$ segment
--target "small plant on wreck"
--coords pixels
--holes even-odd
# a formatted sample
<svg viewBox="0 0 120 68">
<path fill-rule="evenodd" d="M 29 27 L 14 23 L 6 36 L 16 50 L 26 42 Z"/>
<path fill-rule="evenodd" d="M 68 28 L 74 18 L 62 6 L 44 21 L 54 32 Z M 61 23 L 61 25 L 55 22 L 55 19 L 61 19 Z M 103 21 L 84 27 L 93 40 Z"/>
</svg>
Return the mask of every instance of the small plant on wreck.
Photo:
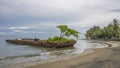
<svg viewBox="0 0 120 68">
<path fill-rule="evenodd" d="M 63 37 L 62 39 L 60 36 L 55 36 L 52 38 L 48 38 L 47 42 L 48 41 L 53 42 L 65 42 L 76 41 L 73 39 L 68 39 Z"/>
<path fill-rule="evenodd" d="M 67 25 L 60 25 L 56 27 L 59 28 L 60 32 L 60 36 L 55 36 L 52 38 L 48 38 L 48 41 L 57 42 L 63 42 L 76 41 L 73 39 L 69 39 L 65 37 L 68 37 L 73 36 L 77 38 L 79 37 L 79 32 L 73 29 L 67 27 Z"/>
</svg>

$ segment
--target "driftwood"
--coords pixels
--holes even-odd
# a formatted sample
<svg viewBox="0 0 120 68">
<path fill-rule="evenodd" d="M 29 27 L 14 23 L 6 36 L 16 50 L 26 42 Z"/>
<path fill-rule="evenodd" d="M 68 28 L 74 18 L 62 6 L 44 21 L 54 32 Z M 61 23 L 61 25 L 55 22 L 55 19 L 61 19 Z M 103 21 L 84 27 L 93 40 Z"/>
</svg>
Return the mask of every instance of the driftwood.
<svg viewBox="0 0 120 68">
<path fill-rule="evenodd" d="M 23 39 L 19 40 L 15 39 L 16 40 L 8 39 L 7 38 L 6 42 L 14 44 L 25 45 L 30 45 L 43 47 L 56 48 L 60 48 L 73 46 L 76 42 L 77 41 L 73 41 L 61 42 L 51 42 L 43 40 L 36 40 L 38 41 L 34 40 L 24 40 L 26 39 L 22 40 Z"/>
</svg>

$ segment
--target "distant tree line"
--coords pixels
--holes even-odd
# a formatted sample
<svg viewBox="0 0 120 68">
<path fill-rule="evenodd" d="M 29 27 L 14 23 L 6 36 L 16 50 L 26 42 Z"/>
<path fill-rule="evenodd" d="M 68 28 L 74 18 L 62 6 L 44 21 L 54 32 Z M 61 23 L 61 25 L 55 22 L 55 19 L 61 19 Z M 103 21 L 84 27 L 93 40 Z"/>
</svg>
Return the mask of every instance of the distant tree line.
<svg viewBox="0 0 120 68">
<path fill-rule="evenodd" d="M 87 31 L 85 35 L 87 37 L 85 38 L 92 39 L 98 39 L 111 40 L 120 40 L 120 25 L 119 27 L 120 24 L 118 20 L 117 19 L 113 19 L 113 21 L 109 24 L 106 26 L 102 28 L 98 27 L 100 26 L 95 26 L 95 25 Z"/>
</svg>

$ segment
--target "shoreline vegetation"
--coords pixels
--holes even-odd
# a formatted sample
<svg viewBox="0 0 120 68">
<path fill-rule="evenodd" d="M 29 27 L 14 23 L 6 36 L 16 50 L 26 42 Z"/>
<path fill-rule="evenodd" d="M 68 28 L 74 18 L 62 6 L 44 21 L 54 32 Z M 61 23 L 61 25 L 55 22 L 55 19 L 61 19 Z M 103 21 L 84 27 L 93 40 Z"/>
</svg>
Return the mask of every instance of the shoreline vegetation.
<svg viewBox="0 0 120 68">
<path fill-rule="evenodd" d="M 111 23 L 106 26 L 102 28 L 99 26 L 94 25 L 94 26 L 87 31 L 86 32 L 85 36 L 86 36 L 87 39 L 102 40 L 108 40 L 112 41 L 110 40 L 114 41 L 117 40 L 115 41 L 120 41 L 120 25 L 119 20 L 115 19 L 114 18 L 112 22 L 109 22 Z"/>
<path fill-rule="evenodd" d="M 43 47 L 56 48 L 60 48 L 73 46 L 76 42 L 77 41 L 73 39 L 69 39 L 65 37 L 70 37 L 71 35 L 77 38 L 79 37 L 78 33 L 79 35 L 79 32 L 73 29 L 69 28 L 65 25 L 60 25 L 56 27 L 59 28 L 60 32 L 60 36 L 54 36 L 53 38 L 49 38 L 46 40 L 40 40 L 36 38 L 34 39 L 26 38 L 20 39 L 22 40 L 14 39 L 7 39 L 6 42 L 14 44 L 25 45 L 30 45 Z"/>
</svg>

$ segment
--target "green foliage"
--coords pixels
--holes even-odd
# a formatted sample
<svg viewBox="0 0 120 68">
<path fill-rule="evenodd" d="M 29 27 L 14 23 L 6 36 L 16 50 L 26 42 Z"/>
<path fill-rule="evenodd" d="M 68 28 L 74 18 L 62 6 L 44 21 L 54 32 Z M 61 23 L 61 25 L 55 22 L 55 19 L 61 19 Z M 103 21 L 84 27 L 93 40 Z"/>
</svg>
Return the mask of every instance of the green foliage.
<svg viewBox="0 0 120 68">
<path fill-rule="evenodd" d="M 98 36 L 99 38 L 102 32 L 101 28 L 98 26 L 94 26 L 94 27 L 89 29 L 86 34 L 86 37 L 91 37 L 89 38 L 96 39 Z"/>
<path fill-rule="evenodd" d="M 77 38 L 79 37 L 78 33 L 79 35 L 79 32 L 73 29 L 67 27 L 67 25 L 60 25 L 56 27 L 59 28 L 61 33 L 60 32 L 60 36 L 56 36 L 52 38 L 48 38 L 48 40 L 46 41 L 53 42 L 67 42 L 74 41 L 74 39 L 68 39 L 64 37 L 64 36 L 68 37 L 72 35 Z"/>
<path fill-rule="evenodd" d="M 65 42 L 70 41 L 74 41 L 74 39 L 61 38 L 62 37 L 56 36 L 52 38 L 48 38 L 47 42 L 48 41 L 53 42 Z"/>
<path fill-rule="evenodd" d="M 56 27 L 59 28 L 61 32 L 60 35 L 61 38 L 65 37 L 63 36 L 70 37 L 72 35 L 77 38 L 79 37 L 79 32 L 73 29 L 69 28 L 65 25 L 60 25 Z"/>
<path fill-rule="evenodd" d="M 120 30 L 119 21 L 115 19 L 112 20 L 114 21 L 107 26 L 103 28 L 103 29 L 98 26 L 95 26 L 91 28 L 86 32 L 86 36 L 87 38 L 96 39 L 111 39 L 120 40 Z"/>
<path fill-rule="evenodd" d="M 68 28 L 66 25 L 60 25 L 56 27 L 59 28 L 61 33 L 60 34 L 61 39 L 65 34 L 67 32 Z"/>
</svg>

